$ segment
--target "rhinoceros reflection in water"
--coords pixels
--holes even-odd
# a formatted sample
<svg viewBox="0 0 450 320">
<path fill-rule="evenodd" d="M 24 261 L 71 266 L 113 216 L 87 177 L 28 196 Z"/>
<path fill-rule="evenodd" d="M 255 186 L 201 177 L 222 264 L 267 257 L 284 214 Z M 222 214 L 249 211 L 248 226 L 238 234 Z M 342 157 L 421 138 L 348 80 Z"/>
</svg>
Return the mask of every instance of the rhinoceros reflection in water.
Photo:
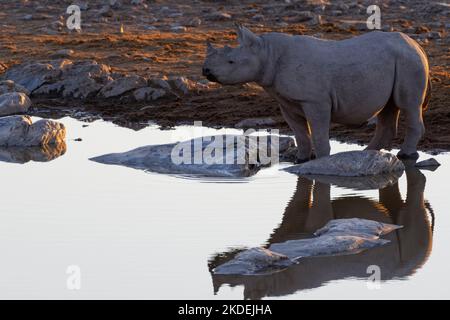
<svg viewBox="0 0 450 320">
<path fill-rule="evenodd" d="M 389 244 L 351 255 L 340 255 L 313 257 L 300 259 L 298 264 L 293 265 L 282 271 L 265 275 L 224 275 L 212 274 L 214 292 L 218 291 L 222 284 L 235 285 L 244 285 L 244 299 L 257 299 L 267 296 L 277 296 L 289 294 L 301 290 L 319 287 L 329 281 L 351 277 L 368 278 L 367 267 L 371 265 L 377 265 L 382 269 L 381 276 L 382 280 L 405 277 L 412 274 L 425 263 L 431 251 L 433 222 L 428 219 L 427 210 L 433 215 L 431 207 L 424 199 L 425 177 L 418 169 L 413 167 L 406 170 L 407 186 L 406 201 L 402 200 L 397 183 L 379 190 L 379 202 L 360 196 L 344 197 L 331 200 L 330 193 L 330 185 L 299 177 L 295 194 L 286 208 L 281 224 L 275 229 L 268 241 L 268 246 L 275 243 L 281 243 L 289 240 L 309 238 L 313 236 L 313 232 L 327 224 L 331 219 L 361 218 L 391 224 L 401 225 L 404 227 L 383 237 L 391 241 Z M 234 258 L 238 252 L 234 251 L 217 255 L 210 262 L 210 270 Z"/>
<path fill-rule="evenodd" d="M 65 154 L 67 147 L 65 142 L 59 142 L 61 143 L 50 145 L 39 146 L 29 147 L 0 147 L 0 161 L 4 162 L 24 164 L 30 161 L 41 162 L 47 162 L 55 159 Z"/>
</svg>

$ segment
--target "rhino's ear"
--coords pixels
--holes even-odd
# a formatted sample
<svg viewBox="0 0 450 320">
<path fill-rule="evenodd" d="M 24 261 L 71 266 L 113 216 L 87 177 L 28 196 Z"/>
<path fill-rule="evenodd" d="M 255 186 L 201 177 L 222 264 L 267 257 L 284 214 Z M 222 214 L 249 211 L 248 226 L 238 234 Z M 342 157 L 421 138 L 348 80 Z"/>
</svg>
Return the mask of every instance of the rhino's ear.
<svg viewBox="0 0 450 320">
<path fill-rule="evenodd" d="M 226 45 L 222 48 L 224 49 L 224 53 L 229 53 L 233 50 L 232 49 L 230 46 Z"/>
<path fill-rule="evenodd" d="M 213 47 L 213 46 L 208 40 L 207 42 L 207 52 L 208 56 L 210 54 L 216 53 L 217 51 L 217 49 Z"/>
<path fill-rule="evenodd" d="M 237 28 L 238 41 L 241 46 L 254 47 L 258 46 L 260 42 L 260 38 L 248 29 L 246 27 L 236 24 Z"/>
</svg>

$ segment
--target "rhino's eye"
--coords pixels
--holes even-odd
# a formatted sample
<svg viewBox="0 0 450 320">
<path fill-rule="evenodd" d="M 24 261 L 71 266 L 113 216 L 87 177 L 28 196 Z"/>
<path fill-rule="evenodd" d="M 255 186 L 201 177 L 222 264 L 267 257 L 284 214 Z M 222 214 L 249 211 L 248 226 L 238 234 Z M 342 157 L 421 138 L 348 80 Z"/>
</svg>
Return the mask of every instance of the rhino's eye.
<svg viewBox="0 0 450 320">
<path fill-rule="evenodd" d="M 228 63 L 230 64 L 234 64 L 234 61 L 233 60 L 229 60 Z"/>
</svg>

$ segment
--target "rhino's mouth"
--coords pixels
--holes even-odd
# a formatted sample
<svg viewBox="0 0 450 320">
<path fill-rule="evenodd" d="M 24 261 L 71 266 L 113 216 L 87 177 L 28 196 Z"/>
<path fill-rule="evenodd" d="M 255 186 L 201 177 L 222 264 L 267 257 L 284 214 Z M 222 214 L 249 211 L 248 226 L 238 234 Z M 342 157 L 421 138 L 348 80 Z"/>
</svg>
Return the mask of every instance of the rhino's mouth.
<svg viewBox="0 0 450 320">
<path fill-rule="evenodd" d="M 209 73 L 206 77 L 209 81 L 213 82 L 220 83 L 220 82 L 214 75 L 210 73 L 210 75 Z"/>
</svg>

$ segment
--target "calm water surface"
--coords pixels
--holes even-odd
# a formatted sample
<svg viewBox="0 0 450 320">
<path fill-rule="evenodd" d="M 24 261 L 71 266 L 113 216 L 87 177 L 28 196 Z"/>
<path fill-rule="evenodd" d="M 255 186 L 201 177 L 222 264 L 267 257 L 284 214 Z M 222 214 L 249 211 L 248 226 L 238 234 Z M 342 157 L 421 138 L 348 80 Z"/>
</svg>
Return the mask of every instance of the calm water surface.
<svg viewBox="0 0 450 320">
<path fill-rule="evenodd" d="M 444 154 L 434 157 L 443 165 L 435 171 L 408 170 L 395 185 L 379 190 L 357 191 L 311 181 L 278 170 L 286 164 L 263 170 L 251 178 L 231 181 L 192 179 L 149 173 L 124 167 L 99 164 L 87 159 L 107 153 L 126 151 L 140 146 L 172 142 L 193 137 L 191 128 L 180 127 L 175 130 L 161 131 L 152 126 L 136 132 L 101 120 L 87 124 L 70 118 L 63 118 L 68 130 L 67 149 L 64 154 L 48 162 L 11 163 L 11 155 L 0 148 L 1 205 L 0 214 L 0 249 L 2 256 L 0 267 L 0 298 L 43 298 L 79 299 L 102 298 L 146 299 L 256 299 L 267 298 L 300 299 L 320 298 L 331 299 L 450 298 L 448 274 L 450 269 L 450 203 L 449 180 L 450 157 Z M 209 270 L 240 249 L 309 236 L 331 219 L 357 217 L 404 225 L 403 229 L 389 235 L 391 244 L 358 254 L 333 257 L 310 258 L 287 270 L 268 276 L 238 277 L 213 277 Z M 368 289 L 366 269 L 370 265 L 379 265 L 383 281 L 378 289 Z M 81 271 L 81 290 L 68 290 L 67 283 L 69 266 L 78 266 Z M 36 157 L 36 152 L 21 150 L 12 156 L 22 162 L 31 156 Z M 362 148 L 333 142 L 332 152 Z M 209 129 L 195 132 L 195 136 L 224 132 Z M 65 150 L 51 150 L 55 156 Z M 421 153 L 421 160 L 430 157 Z"/>
</svg>

